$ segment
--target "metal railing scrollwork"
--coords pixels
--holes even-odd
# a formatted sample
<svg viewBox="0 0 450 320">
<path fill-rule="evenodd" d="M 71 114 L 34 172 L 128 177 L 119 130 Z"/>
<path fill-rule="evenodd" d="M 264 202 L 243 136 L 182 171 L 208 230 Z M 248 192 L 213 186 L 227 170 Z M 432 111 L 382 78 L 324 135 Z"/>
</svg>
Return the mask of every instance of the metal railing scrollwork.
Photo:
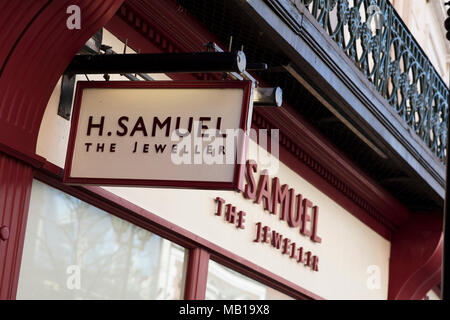
<svg viewBox="0 0 450 320">
<path fill-rule="evenodd" d="M 445 163 L 446 155 L 448 108 L 448 88 L 388 0 L 291 0 L 292 3 L 304 5 L 321 26 L 325 29 L 330 36 L 363 73 L 408 125 L 441 161 Z M 373 11 L 374 4 L 384 19 L 382 29 L 376 29 L 370 15 Z"/>
</svg>

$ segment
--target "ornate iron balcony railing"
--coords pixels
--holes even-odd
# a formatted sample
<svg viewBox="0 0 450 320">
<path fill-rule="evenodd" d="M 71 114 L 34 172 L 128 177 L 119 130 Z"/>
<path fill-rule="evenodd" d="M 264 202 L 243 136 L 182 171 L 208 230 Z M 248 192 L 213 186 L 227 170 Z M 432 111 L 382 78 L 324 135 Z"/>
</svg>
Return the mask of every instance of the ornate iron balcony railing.
<svg viewBox="0 0 450 320">
<path fill-rule="evenodd" d="M 297 6 L 304 5 L 312 15 L 338 45 L 354 62 L 363 73 L 408 125 L 423 141 L 441 161 L 445 163 L 446 155 L 448 111 L 448 88 L 388 0 L 290 0 Z M 381 29 L 376 30 L 375 21 L 369 21 L 370 14 L 374 12 L 372 5 L 377 5 L 384 20 L 384 24 Z"/>
</svg>

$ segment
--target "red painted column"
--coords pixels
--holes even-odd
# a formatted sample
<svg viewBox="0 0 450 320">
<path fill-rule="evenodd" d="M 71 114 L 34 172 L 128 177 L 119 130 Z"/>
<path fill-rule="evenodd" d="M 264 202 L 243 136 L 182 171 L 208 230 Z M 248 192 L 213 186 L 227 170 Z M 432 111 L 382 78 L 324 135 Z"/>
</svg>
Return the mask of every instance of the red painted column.
<svg viewBox="0 0 450 320">
<path fill-rule="evenodd" d="M 20 268 L 25 230 L 33 175 L 33 168 L 29 165 L 0 152 L 0 299 L 15 299 Z"/>
<path fill-rule="evenodd" d="M 207 279 L 209 259 L 209 254 L 206 250 L 199 248 L 191 249 L 189 254 L 187 268 L 186 272 L 185 291 L 184 300 L 204 300 L 205 298 Z"/>
<path fill-rule="evenodd" d="M 53 89 L 70 61 L 88 39 L 105 24 L 114 15 L 124 0 L 10 0 L 0 0 L 0 156 L 0 299 L 14 299 L 16 294 L 27 214 L 34 167 L 39 167 L 43 161 L 35 153 L 42 118 Z M 79 29 L 68 28 L 67 22 L 72 12 L 68 7 L 77 6 L 80 14 L 81 24 Z"/>
<path fill-rule="evenodd" d="M 429 213 L 417 213 L 412 216 L 409 222 L 404 225 L 393 234 L 391 245 L 390 272 L 389 273 L 389 293 L 388 298 L 398 300 L 415 300 L 422 299 L 428 291 L 436 285 L 440 283 L 441 275 L 442 253 L 443 246 L 442 227 L 442 213 L 427 212 Z"/>
</svg>

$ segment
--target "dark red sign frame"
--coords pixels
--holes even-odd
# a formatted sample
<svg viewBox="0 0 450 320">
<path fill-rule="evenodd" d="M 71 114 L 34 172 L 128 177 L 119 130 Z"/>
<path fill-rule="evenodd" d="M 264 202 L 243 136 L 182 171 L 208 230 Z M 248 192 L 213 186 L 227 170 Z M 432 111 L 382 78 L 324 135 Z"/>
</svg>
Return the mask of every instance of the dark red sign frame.
<svg viewBox="0 0 450 320">
<path fill-rule="evenodd" d="M 205 181 L 167 180 L 133 179 L 111 178 L 97 178 L 71 177 L 71 170 L 80 112 L 83 93 L 84 88 L 108 88 L 159 89 L 163 88 L 168 89 L 175 88 L 202 89 L 209 88 L 213 89 L 222 88 L 236 88 L 243 89 L 243 97 L 240 122 L 240 128 L 246 132 L 248 128 L 249 107 L 251 90 L 251 81 L 246 81 L 144 81 L 78 81 L 74 102 L 70 133 L 66 158 L 63 182 L 67 184 L 78 185 L 130 186 L 168 187 L 177 188 L 209 189 L 216 190 L 242 190 L 246 156 L 246 139 L 241 139 L 237 154 L 242 156 L 235 165 L 233 182 Z"/>
</svg>

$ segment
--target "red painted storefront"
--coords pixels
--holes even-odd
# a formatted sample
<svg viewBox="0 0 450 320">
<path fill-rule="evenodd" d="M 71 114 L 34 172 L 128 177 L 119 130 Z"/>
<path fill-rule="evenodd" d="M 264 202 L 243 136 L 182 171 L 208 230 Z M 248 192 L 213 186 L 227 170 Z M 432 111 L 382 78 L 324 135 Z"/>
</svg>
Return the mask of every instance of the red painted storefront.
<svg viewBox="0 0 450 320">
<path fill-rule="evenodd" d="M 278 275 L 255 264 L 149 212 L 99 187 L 73 187 L 62 184 L 63 170 L 36 154 L 36 146 L 44 112 L 53 89 L 72 58 L 89 38 L 104 25 L 121 40 L 128 39 L 128 46 L 142 52 L 189 52 L 204 51 L 203 45 L 211 41 L 220 42 L 193 18 L 181 10 L 173 0 L 155 1 L 88 0 L 68 1 L 0 1 L 1 44 L 0 53 L 0 226 L 2 230 L 0 244 L 0 299 L 15 299 L 20 269 L 24 236 L 33 177 L 121 218 L 179 244 L 189 250 L 184 299 L 204 299 L 209 258 L 294 297 L 300 299 L 321 299 L 315 293 L 304 289 Z M 413 214 L 354 165 L 294 111 L 287 103 L 275 111 L 263 109 L 255 110 L 252 123 L 253 128 L 280 128 L 280 160 L 380 235 L 391 242 L 391 254 L 389 272 L 389 299 L 419 299 L 440 282 L 442 252 L 441 213 Z M 77 4 L 83 12 L 82 29 L 69 31 L 65 26 L 67 17 L 66 6 Z M 172 79 L 189 80 L 215 80 L 215 75 L 173 75 Z M 147 10 L 139 12 L 135 3 L 144 4 Z"/>
</svg>

